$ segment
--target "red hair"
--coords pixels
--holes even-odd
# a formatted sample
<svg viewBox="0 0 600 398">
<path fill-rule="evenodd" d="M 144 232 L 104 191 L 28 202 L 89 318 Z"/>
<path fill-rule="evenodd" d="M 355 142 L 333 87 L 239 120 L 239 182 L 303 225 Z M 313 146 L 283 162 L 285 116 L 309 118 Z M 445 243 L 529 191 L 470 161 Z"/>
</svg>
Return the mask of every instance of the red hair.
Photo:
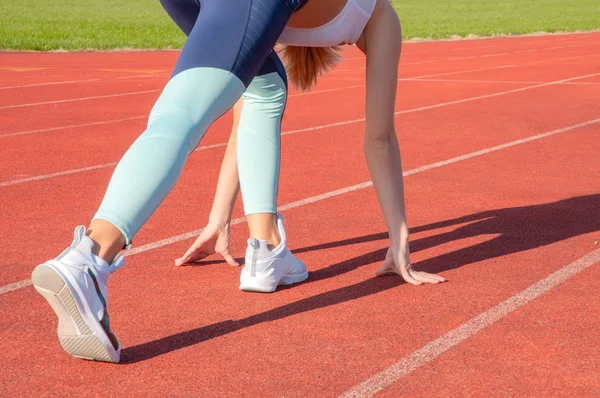
<svg viewBox="0 0 600 398">
<path fill-rule="evenodd" d="M 302 91 L 308 91 L 317 82 L 317 78 L 331 69 L 341 60 L 340 47 L 311 47 L 285 46 L 280 52 L 284 63 L 289 80 L 296 88 Z"/>
</svg>

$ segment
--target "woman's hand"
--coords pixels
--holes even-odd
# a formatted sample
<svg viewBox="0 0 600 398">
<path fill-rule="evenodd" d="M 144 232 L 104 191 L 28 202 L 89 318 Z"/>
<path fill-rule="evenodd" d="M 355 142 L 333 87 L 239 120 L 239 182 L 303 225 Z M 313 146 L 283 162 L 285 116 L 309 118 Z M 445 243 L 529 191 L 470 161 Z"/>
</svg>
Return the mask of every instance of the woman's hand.
<svg viewBox="0 0 600 398">
<path fill-rule="evenodd" d="M 229 245 L 230 237 L 229 222 L 223 224 L 213 224 L 209 223 L 204 229 L 200 235 L 183 256 L 175 260 L 175 265 L 179 266 L 201 260 L 213 254 L 217 253 L 221 255 L 227 263 L 233 266 L 240 266 L 230 253 Z"/>
<path fill-rule="evenodd" d="M 175 265 L 179 266 L 201 260 L 215 253 L 220 254 L 229 265 L 239 266 L 231 254 L 229 248 L 230 235 L 229 230 L 229 222 L 239 189 L 239 183 L 236 156 L 236 135 L 242 107 L 242 98 L 234 105 L 234 120 L 231 135 L 225 153 L 219 176 L 216 192 L 208 224 L 194 243 L 183 256 L 175 260 Z"/>
<path fill-rule="evenodd" d="M 388 249 L 384 263 L 376 272 L 376 276 L 382 276 L 388 274 L 395 274 L 399 275 L 408 283 L 413 285 L 430 284 L 435 284 L 446 281 L 446 279 L 437 275 L 415 270 L 413 269 L 409 260 L 408 250 L 401 250 L 392 246 Z"/>
</svg>

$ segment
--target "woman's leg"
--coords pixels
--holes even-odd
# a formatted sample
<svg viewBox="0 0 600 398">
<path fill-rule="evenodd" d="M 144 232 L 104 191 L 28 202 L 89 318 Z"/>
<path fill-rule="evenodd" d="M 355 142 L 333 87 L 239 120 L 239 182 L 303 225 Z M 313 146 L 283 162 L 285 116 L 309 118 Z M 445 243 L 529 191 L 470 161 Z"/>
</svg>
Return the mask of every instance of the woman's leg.
<svg viewBox="0 0 600 398">
<path fill-rule="evenodd" d="M 271 247 L 276 247 L 281 241 L 275 216 L 279 171 L 280 145 L 280 128 L 287 95 L 287 80 L 284 68 L 276 53 L 272 52 L 266 62 L 248 87 L 243 96 L 244 100 L 243 115 L 239 128 L 239 136 L 243 137 L 237 151 L 241 174 L 242 194 L 251 237 L 261 240 L 266 240 Z M 200 11 L 200 3 L 196 0 L 161 0 L 162 5 L 174 21 L 186 35 L 190 34 Z M 113 253 L 119 251 L 119 242 L 112 249 Z M 113 225 L 107 222 L 109 229 Z M 103 222 L 95 219 L 94 223 Z"/>
<path fill-rule="evenodd" d="M 183 256 L 175 260 L 176 265 L 198 261 L 215 252 L 220 253 L 231 265 L 235 263 L 228 252 L 229 236 L 229 223 L 237 195 L 239 191 L 240 179 L 242 180 L 244 205 L 250 230 L 250 237 L 267 242 L 268 249 L 272 251 L 281 243 L 281 236 L 278 229 L 276 214 L 276 204 L 279 173 L 281 120 L 286 102 L 286 79 L 282 64 L 273 52 L 258 76 L 254 78 L 244 94 L 245 101 L 240 99 L 234 108 L 232 131 L 222 164 L 208 225 Z M 237 147 L 238 134 L 241 138 L 239 151 Z M 238 174 L 238 152 L 240 165 Z"/>
<path fill-rule="evenodd" d="M 287 84 L 284 67 L 274 51 L 269 58 L 268 63 L 274 71 L 270 72 L 264 68 L 266 73 L 257 76 L 242 96 L 243 104 L 237 134 L 237 157 L 240 186 L 251 238 L 267 241 L 270 250 L 276 247 L 282 242 L 278 229 L 276 217 L 277 209 L 276 204 L 280 165 L 280 145 L 281 123 L 287 97 Z"/>
<path fill-rule="evenodd" d="M 241 95 L 254 77 L 260 72 L 291 12 L 285 1 L 277 0 L 203 0 L 197 18 L 175 68 L 173 75 L 151 112 L 147 129 L 130 148 L 116 168 L 103 201 L 94 219 L 107 221 L 119 230 L 123 236 L 115 243 L 114 232 L 96 228 L 96 223 L 91 226 L 90 238 L 99 244 L 99 255 L 110 263 L 121 243 L 129 244 L 133 237 L 174 186 L 190 153 L 194 150 L 210 124 L 229 109 Z M 189 8 L 190 3 L 179 0 L 164 0 L 162 4 L 174 6 L 184 4 Z"/>
<path fill-rule="evenodd" d="M 243 103 L 237 133 L 237 155 L 239 180 L 251 236 L 248 242 L 245 259 L 245 265 L 240 274 L 240 289 L 246 291 L 273 292 L 280 285 L 286 285 L 300 282 L 309 277 L 305 265 L 292 254 L 287 246 L 285 229 L 282 216 L 277 215 L 276 201 L 279 175 L 281 121 L 287 97 L 287 84 L 283 67 L 277 55 L 273 52 L 261 75 L 256 77 L 243 95 Z M 265 70 L 271 67 L 273 71 Z"/>
<path fill-rule="evenodd" d="M 56 258 L 36 267 L 32 275 L 32 282 L 36 289 L 51 305 L 59 318 L 59 340 L 67 352 L 76 357 L 113 362 L 119 362 L 121 348 L 120 343 L 110 328 L 106 287 L 110 274 L 125 264 L 121 255 L 115 259 L 110 249 L 128 243 L 167 195 L 177 180 L 188 156 L 196 147 L 210 124 L 232 106 L 264 65 L 277 39 L 295 8 L 299 5 L 297 0 L 202 0 L 200 12 L 183 49 L 172 76 L 152 110 L 146 130 L 126 153 L 115 170 L 100 209 L 94 218 L 105 221 L 95 223 L 89 237 L 85 235 L 85 228 L 77 227 L 72 245 Z M 103 242 L 101 259 L 94 255 L 93 251 L 98 251 L 98 242 Z M 192 4 L 181 0 L 164 0 L 173 4 Z"/>
</svg>

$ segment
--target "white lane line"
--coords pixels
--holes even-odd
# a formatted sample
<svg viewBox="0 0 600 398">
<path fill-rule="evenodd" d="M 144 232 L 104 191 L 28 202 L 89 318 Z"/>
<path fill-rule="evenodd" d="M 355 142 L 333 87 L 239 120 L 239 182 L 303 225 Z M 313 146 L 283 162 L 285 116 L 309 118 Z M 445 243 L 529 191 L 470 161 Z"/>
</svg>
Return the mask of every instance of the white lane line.
<svg viewBox="0 0 600 398">
<path fill-rule="evenodd" d="M 592 58 L 600 56 L 600 54 L 594 54 L 590 55 L 586 54 L 586 55 L 571 56 L 567 57 L 550 59 L 529 62 L 517 65 L 504 65 L 493 67 L 489 67 L 470 70 L 459 71 L 447 73 L 447 72 L 429 75 L 421 76 L 417 76 L 410 78 L 406 78 L 403 80 L 408 80 L 416 78 L 431 76 L 437 76 L 449 74 L 465 73 L 470 72 L 494 70 L 495 69 L 513 67 L 525 67 L 541 65 L 547 63 L 553 63 L 578 59 L 585 58 Z M 345 77 L 341 76 L 335 76 L 331 77 L 325 76 L 321 79 L 344 80 L 353 80 L 364 79 L 364 77 L 348 76 Z M 401 63 L 400 67 L 406 66 L 406 63 Z M 473 57 L 461 57 L 464 59 Z"/>
<path fill-rule="evenodd" d="M 116 77 L 116 79 L 127 79 L 138 78 L 159 77 L 168 78 L 171 74 L 167 72 L 158 72 L 156 73 L 151 73 L 134 75 L 130 75 L 126 76 Z"/>
<path fill-rule="evenodd" d="M 558 84 L 569 81 L 600 75 L 600 73 L 584 75 L 536 85 L 530 86 L 489 94 L 452 101 L 394 112 L 396 116 L 411 113 L 453 105 L 475 101 L 529 90 Z M 2 182 L 0 183 L 0 187 L 8 186 L 67 175 L 99 169 L 110 167 L 117 164 L 117 162 L 100 165 L 69 170 L 43 175 Z M 356 119 L 316 126 L 284 132 L 281 135 L 289 135 L 299 133 L 314 131 L 362 122 L 366 120 L 366 117 Z M 226 142 L 197 148 L 196 151 L 227 146 Z"/>
<path fill-rule="evenodd" d="M 99 81 L 100 79 L 95 78 L 97 79 L 77 80 L 68 81 L 50 82 L 43 83 L 27 84 L 22 85 L 4 86 L 0 87 L 0 90 L 20 88 L 36 87 L 41 86 L 57 85 L 66 84 L 83 83 L 88 82 Z"/>
<path fill-rule="evenodd" d="M 505 91 L 489 94 L 452 101 L 447 102 L 404 111 L 395 112 L 396 115 L 418 111 L 422 110 L 433 109 L 446 106 L 475 101 L 482 99 L 492 98 L 509 94 L 526 91 L 538 88 L 561 84 L 562 83 L 571 81 L 600 75 L 600 73 L 595 73 L 593 74 L 589 74 L 550 82 L 546 83 L 533 85 Z"/>
<path fill-rule="evenodd" d="M 43 105 L 55 104 L 72 102 L 105 98 L 120 97 L 125 96 L 145 94 L 151 93 L 155 93 L 161 91 L 159 88 L 154 90 L 149 90 L 134 92 L 123 93 L 103 95 L 86 97 L 82 97 L 69 99 L 49 101 L 42 102 L 21 104 L 15 105 L 4 106 L 0 106 L 0 109 L 10 109 Z"/>
<path fill-rule="evenodd" d="M 600 75 L 600 73 L 593 74 L 585 75 L 539 84 L 533 85 L 495 93 L 472 97 L 441 103 L 400 111 L 395 112 L 396 117 L 398 115 L 422 111 L 426 110 L 439 108 L 452 105 L 464 103 L 511 94 L 548 86 L 562 84 L 571 81 Z M 331 127 L 344 125 L 366 121 L 366 118 L 362 118 L 329 124 L 321 126 L 306 128 L 284 133 L 285 134 L 291 134 L 299 132 L 313 131 Z"/>
<path fill-rule="evenodd" d="M 131 118 L 115 119 L 103 121 L 74 125 L 60 126 L 51 128 L 31 130 L 4 134 L 0 134 L 0 138 L 21 135 L 65 129 L 112 123 L 146 118 L 149 116 L 137 116 Z M 499 69 L 516 67 L 516 65 L 503 65 L 497 66 L 458 71 L 430 74 L 406 78 L 401 78 L 397 81 L 409 81 L 415 79 L 431 77 L 453 75 L 473 72 L 494 70 Z M 303 93 L 296 93 L 288 96 L 291 97 L 301 96 L 341 90 L 355 88 L 365 87 L 365 83 L 359 85 L 347 86 L 329 89 L 319 90 Z M 364 80 L 364 77 L 359 78 Z"/>
<path fill-rule="evenodd" d="M 600 123 L 600 117 L 577 124 L 528 137 L 516 140 L 478 151 L 473 152 L 446 160 L 419 167 L 403 173 L 404 176 L 406 176 L 422 172 L 431 169 L 436 168 L 468 159 L 504 149 L 518 145 L 545 138 L 577 129 L 598 123 Z"/>
<path fill-rule="evenodd" d="M 0 183 L 0 187 L 2 187 L 20 184 L 35 181 L 51 178 L 73 174 L 95 170 L 101 169 L 113 166 L 116 166 L 117 162 L 110 163 L 81 168 L 77 169 L 73 169 L 59 172 L 31 177 L 8 181 Z"/>
<path fill-rule="evenodd" d="M 505 53 L 488 54 L 480 56 L 483 58 L 491 57 L 502 56 L 509 54 L 505 52 Z"/>
<path fill-rule="evenodd" d="M 0 138 L 30 134 L 74 128 L 100 125 L 103 124 L 113 123 L 146 118 L 149 116 L 134 116 L 134 117 L 119 119 L 114 119 L 103 121 L 62 126 L 43 129 L 20 131 L 14 133 L 0 134 Z M 486 71 L 507 68 L 513 68 L 517 65 L 501 65 L 485 68 L 469 69 L 460 71 L 437 73 L 412 77 L 398 79 L 398 81 L 405 81 L 430 77 L 455 75 L 465 73 Z M 365 87 L 365 84 L 358 84 L 356 85 L 332 88 L 321 90 L 317 90 L 301 93 L 290 94 L 289 97 L 301 97 L 307 95 L 326 93 L 334 91 Z"/>
<path fill-rule="evenodd" d="M 403 172 L 403 176 L 405 177 L 448 165 L 518 145 L 574 130 L 600 122 L 600 117 L 567 127 L 536 135 L 513 141 L 503 144 L 433 163 Z M 330 198 L 370 187 L 373 183 L 370 181 L 369 181 L 335 190 L 286 204 L 278 207 L 278 211 L 282 212 L 291 209 L 317 202 Z M 124 255 L 129 256 L 152 250 L 199 236 L 203 229 L 199 229 L 146 244 L 139 247 L 128 250 Z M 31 280 L 24 280 L 9 284 L 0 287 L 0 294 L 6 293 L 12 291 L 31 285 Z M 240 217 L 231 221 L 232 226 L 238 224 L 244 221 L 246 217 Z"/>
<path fill-rule="evenodd" d="M 0 295 L 6 293 L 24 288 L 31 285 L 32 284 L 31 280 L 27 279 L 29 280 L 24 280 L 9 284 L 0 287 Z"/>
<path fill-rule="evenodd" d="M 437 63 L 447 61 L 452 61 L 472 59 L 478 59 L 494 57 L 501 56 L 512 55 L 526 53 L 541 53 L 557 49 L 565 48 L 565 46 L 556 46 L 558 47 L 553 47 L 537 49 L 531 49 L 519 51 L 515 51 L 499 53 L 487 54 L 476 55 L 462 56 L 455 56 L 423 61 L 402 63 L 402 65 L 406 66 L 411 65 L 421 65 L 426 64 Z"/>
<path fill-rule="evenodd" d="M 65 129 L 112 123 L 146 118 L 149 116 L 137 116 L 131 118 L 115 119 L 103 121 L 73 125 L 55 127 L 51 128 L 31 130 L 4 134 L 0 134 L 0 138 L 21 135 Z M 486 71 L 514 67 L 517 65 L 501 65 L 499 66 L 489 67 L 458 71 L 438 73 L 398 79 L 398 81 L 406 81 L 416 79 L 440 76 L 454 75 L 458 74 L 482 71 Z M 290 94 L 289 97 L 293 97 L 334 91 L 355 88 L 365 87 L 365 83 L 359 85 L 347 86 L 336 88 L 320 90 L 315 90 L 310 92 Z"/>
<path fill-rule="evenodd" d="M 539 49 L 533 49 L 522 51 L 509 52 L 493 54 L 489 54 L 455 57 L 449 57 L 433 60 L 413 62 L 403 62 L 401 66 L 419 65 L 449 61 L 472 59 L 516 54 L 531 52 L 541 52 L 545 50 L 557 48 L 566 48 L 563 46 L 557 47 Z M 166 72 L 159 72 L 155 73 L 150 73 L 118 77 L 115 79 L 147 78 L 150 77 L 156 77 L 167 78 L 170 74 Z M 344 58 L 344 61 L 365 60 L 364 56 L 360 57 L 356 57 Z M 408 55 L 411 59 L 413 54 L 405 54 L 402 55 L 405 59 Z M 344 69 L 347 71 L 353 71 L 353 69 Z"/>
<path fill-rule="evenodd" d="M 529 81 L 507 80 L 485 80 L 463 79 L 443 79 L 421 78 L 412 78 L 407 80 L 413 81 L 434 82 L 446 82 L 469 83 L 494 83 L 517 84 L 535 84 L 550 83 L 547 81 Z M 562 85 L 596 85 L 600 84 L 600 82 L 581 82 L 574 81 L 570 82 L 566 82 L 560 83 Z"/>
<path fill-rule="evenodd" d="M 9 109 L 45 105 L 81 101 L 98 99 L 142 94 L 159 92 L 163 89 L 156 89 L 154 90 L 150 90 L 135 92 L 114 94 L 76 98 L 43 102 L 22 104 L 5 106 L 0 106 L 0 109 Z M 599 56 L 600 54 L 595 55 L 585 55 L 549 60 L 538 61 L 521 65 L 513 65 L 510 67 L 522 66 L 520 67 L 535 65 L 550 62 L 556 62 L 564 60 L 571 60 L 586 57 L 590 58 L 595 56 Z M 294 94 L 297 95 L 304 95 L 315 94 L 321 92 L 326 92 L 361 87 L 365 85 L 356 85 L 358 86 L 344 87 L 304 93 Z M 492 67 L 488 69 L 481 68 L 481 70 L 492 70 L 498 68 L 502 68 L 507 66 L 501 66 L 499 67 Z M 443 73 L 441 74 L 434 74 L 428 76 L 444 75 L 447 73 Z M 409 63 L 401 65 L 414 65 L 418 63 Z M 468 73 L 465 71 L 457 71 L 456 73 Z M 439 60 L 431 61 L 432 62 L 440 62 Z M 426 61 L 423 63 L 430 63 L 430 61 Z M 350 77 L 347 79 L 354 79 L 354 77 Z M 345 70 L 336 70 L 339 72 Z M 498 54 L 492 54 L 495 56 Z"/>
<path fill-rule="evenodd" d="M 400 81 L 406 81 L 414 79 L 442 76 L 454 75 L 459 74 L 475 72 L 488 71 L 502 69 L 513 68 L 521 66 L 526 66 L 524 65 L 505 64 L 507 65 L 501 65 L 489 67 L 471 69 L 469 70 L 465 70 L 449 72 L 436 73 L 418 76 L 403 78 L 397 79 Z"/>
<path fill-rule="evenodd" d="M 405 358 L 341 395 L 344 398 L 372 397 L 378 392 L 390 386 L 419 368 L 434 360 L 457 345 L 497 322 L 519 308 L 527 304 L 573 277 L 596 264 L 600 261 L 600 248 L 577 260 L 486 311 L 481 313 L 437 339 L 425 345 Z"/>
<path fill-rule="evenodd" d="M 25 183 L 58 177 L 101 169 L 108 168 L 116 166 L 118 162 L 109 163 L 74 169 L 41 175 L 31 177 L 8 181 L 0 183 L 0 187 L 15 185 Z M 222 147 L 226 147 L 227 143 L 220 143 L 199 147 L 197 147 L 194 152 L 211 149 Z"/>
<path fill-rule="evenodd" d="M 473 59 L 479 57 L 477 56 L 460 56 L 462 57 L 457 57 L 447 58 L 448 61 L 460 60 L 469 59 Z"/>
<path fill-rule="evenodd" d="M 56 127 L 50 128 L 31 130 L 24 131 L 12 133 L 2 134 L 1 133 L 0 138 L 31 134 L 40 132 L 44 132 L 75 128 L 78 128 L 91 126 L 107 124 L 133 120 L 146 119 L 149 117 L 147 116 L 138 116 L 126 118 L 116 119 L 94 122 Z"/>
</svg>

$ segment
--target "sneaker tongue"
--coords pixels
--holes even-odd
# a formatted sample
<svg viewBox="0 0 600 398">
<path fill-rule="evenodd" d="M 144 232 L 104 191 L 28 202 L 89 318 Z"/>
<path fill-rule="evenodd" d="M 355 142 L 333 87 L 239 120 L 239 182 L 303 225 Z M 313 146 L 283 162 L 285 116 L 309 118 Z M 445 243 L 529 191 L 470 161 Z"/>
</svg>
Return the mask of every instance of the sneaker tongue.
<svg viewBox="0 0 600 398">
<path fill-rule="evenodd" d="M 108 263 L 93 253 L 93 249 L 96 243 L 90 238 L 86 236 L 82 236 L 79 243 L 76 247 L 78 251 L 84 255 L 87 259 L 91 259 L 95 265 L 103 269 L 109 267 Z"/>
<path fill-rule="evenodd" d="M 72 245 L 72 246 L 76 246 L 80 243 L 82 238 L 85 236 L 86 230 L 85 226 L 81 225 L 79 226 L 77 226 L 74 231 L 74 239 Z"/>
<path fill-rule="evenodd" d="M 92 251 L 95 244 L 94 243 L 90 238 L 86 236 L 82 236 L 79 242 L 76 247 L 77 249 L 78 250 L 88 258 L 92 258 Z"/>
<path fill-rule="evenodd" d="M 284 219 L 283 215 L 279 214 L 277 216 L 277 223 L 282 244 L 286 245 L 287 238 L 285 228 L 283 223 Z"/>
</svg>

